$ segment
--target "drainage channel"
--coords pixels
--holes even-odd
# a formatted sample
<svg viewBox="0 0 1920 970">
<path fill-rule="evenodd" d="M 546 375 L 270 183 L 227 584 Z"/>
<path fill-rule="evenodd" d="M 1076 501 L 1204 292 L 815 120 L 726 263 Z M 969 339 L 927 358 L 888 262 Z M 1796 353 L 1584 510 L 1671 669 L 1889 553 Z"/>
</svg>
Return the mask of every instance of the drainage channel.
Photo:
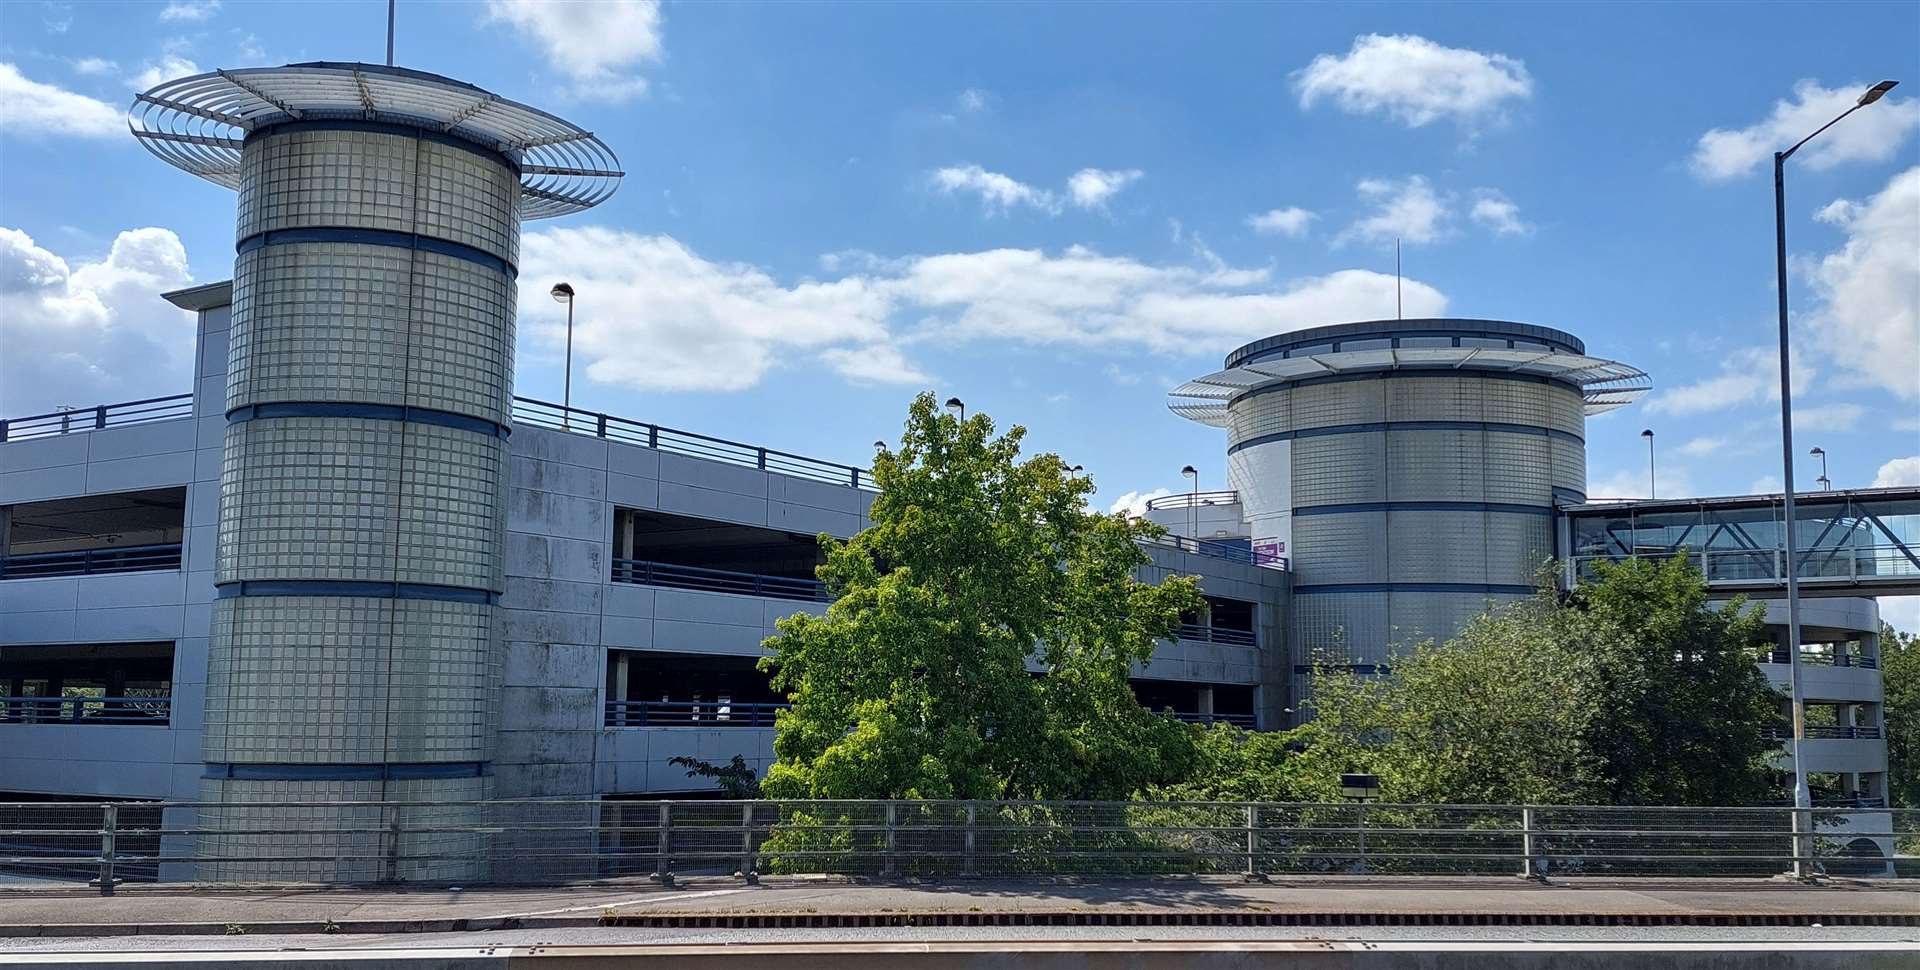
<svg viewBox="0 0 1920 970">
<path fill-rule="evenodd" d="M 644 913 L 603 915 L 598 923 L 603 926 L 678 929 L 720 929 L 996 927 L 1340 927 L 1365 926 L 1408 927 L 1481 926 L 1693 927 L 1920 926 L 1920 914 L 1803 914 L 1469 913 L 1277 913 L 1221 911 L 1169 912 L 1095 912 L 1034 911 L 989 913 L 959 912 L 799 914 L 698 914 Z"/>
</svg>

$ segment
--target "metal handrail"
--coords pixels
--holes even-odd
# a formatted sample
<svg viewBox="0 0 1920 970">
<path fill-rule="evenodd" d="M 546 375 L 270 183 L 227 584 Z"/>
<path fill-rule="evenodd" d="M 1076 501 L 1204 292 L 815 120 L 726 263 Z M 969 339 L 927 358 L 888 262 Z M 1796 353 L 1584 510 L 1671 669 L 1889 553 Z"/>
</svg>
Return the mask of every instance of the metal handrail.
<svg viewBox="0 0 1920 970">
<path fill-rule="evenodd" d="M 1911 548 L 1893 544 L 1876 544 L 1798 551 L 1797 581 L 1812 584 L 1904 579 L 1920 575 L 1920 564 L 1915 563 Z M 1783 549 L 1773 547 L 1752 549 L 1685 550 L 1686 562 L 1700 569 L 1709 583 L 1736 588 L 1743 585 L 1770 585 L 1784 582 L 1785 565 Z M 1570 557 L 1577 575 L 1586 576 L 1589 564 L 1641 558 L 1669 559 L 1682 554 L 1680 550 L 1637 550 L 1631 553 L 1580 554 Z"/>
<path fill-rule="evenodd" d="M 1176 493 L 1149 499 L 1145 504 L 1145 508 L 1150 511 L 1156 511 L 1235 504 L 1241 501 L 1236 490 L 1216 490 L 1212 491 Z"/>
<path fill-rule="evenodd" d="M 180 568 L 182 560 L 182 543 L 127 546 L 16 555 L 0 557 L 0 580 L 173 569 Z"/>
<path fill-rule="evenodd" d="M 1185 723 L 1203 724 L 1224 723 L 1248 729 L 1256 728 L 1256 715 L 1249 713 L 1245 714 L 1229 713 L 1206 713 L 1182 711 L 1161 711 L 1156 712 Z"/>
<path fill-rule="evenodd" d="M 86 408 L 71 409 L 0 420 L 0 442 L 15 441 L 191 416 L 193 395 L 186 393 L 141 400 L 98 405 Z"/>
<path fill-rule="evenodd" d="M 71 696 L 32 696 L 0 697 L 0 723 L 79 724 L 121 724 L 164 725 L 170 721 L 171 696 Z"/>
<path fill-rule="evenodd" d="M 1864 669 L 1878 669 L 1877 658 L 1869 655 L 1851 654 L 1836 654 L 1825 651 L 1812 651 L 1803 649 L 1800 654 L 1802 665 L 1840 667 L 1856 667 Z M 1789 651 L 1779 648 L 1762 651 L 1762 662 L 1774 664 L 1789 664 L 1791 660 Z"/>
<path fill-rule="evenodd" d="M 1234 645 L 1257 646 L 1256 634 L 1252 631 L 1218 627 L 1196 623 L 1182 623 L 1177 632 L 1180 639 L 1196 640 Z"/>
<path fill-rule="evenodd" d="M 822 602 L 829 600 L 825 585 L 817 580 L 737 572 L 634 559 L 616 559 L 612 561 L 611 580 L 615 582 Z"/>
<path fill-rule="evenodd" d="M 1878 726 L 1806 725 L 1804 738 L 1812 740 L 1876 740 L 1882 738 L 1882 731 Z M 1792 740 L 1792 724 L 1782 723 L 1763 729 L 1763 735 L 1767 740 L 1781 741 Z"/>
<path fill-rule="evenodd" d="M 745 466 L 789 476 L 871 491 L 878 489 L 868 469 L 833 462 L 531 398 L 515 396 L 512 413 L 515 421 L 529 425 L 644 446 L 652 449 Z"/>
<path fill-rule="evenodd" d="M 1173 548 L 1185 552 L 1202 556 L 1281 570 L 1288 570 L 1288 561 L 1286 557 L 1261 552 L 1214 540 L 1196 539 L 1169 534 L 1153 537 L 1143 537 L 1137 540 L 1144 544 Z"/>
<path fill-rule="evenodd" d="M 728 700 L 706 701 L 616 701 L 606 702 L 604 726 L 615 727 L 773 728 L 778 711 L 789 709 L 792 705 L 785 703 L 744 703 Z"/>
</svg>

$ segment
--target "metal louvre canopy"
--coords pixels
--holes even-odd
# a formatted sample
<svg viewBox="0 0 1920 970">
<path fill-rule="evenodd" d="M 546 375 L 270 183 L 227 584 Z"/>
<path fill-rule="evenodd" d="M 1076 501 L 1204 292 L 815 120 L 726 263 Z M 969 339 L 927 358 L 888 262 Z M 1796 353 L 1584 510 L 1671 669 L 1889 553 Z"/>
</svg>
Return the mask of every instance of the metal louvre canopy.
<svg viewBox="0 0 1920 970">
<path fill-rule="evenodd" d="M 1436 347 L 1357 350 L 1264 360 L 1232 367 L 1187 382 L 1169 391 L 1169 409 L 1179 416 L 1217 427 L 1230 426 L 1230 403 L 1239 396 L 1261 388 L 1315 378 L 1357 373 L 1421 370 L 1451 370 L 1527 374 L 1575 385 L 1583 391 L 1586 415 L 1600 414 L 1631 403 L 1651 389 L 1651 377 L 1637 368 L 1618 362 L 1564 351 L 1465 347 Z"/>
<path fill-rule="evenodd" d="M 426 72 L 362 63 L 314 62 L 274 68 L 223 70 L 170 80 L 136 96 L 127 116 L 130 130 L 151 153 L 174 166 L 228 188 L 238 188 L 242 147 L 247 133 L 269 125 L 293 121 L 341 119 L 404 125 L 466 140 L 501 153 L 520 168 L 524 220 L 561 216 L 591 207 L 611 197 L 623 176 L 613 151 L 594 134 L 546 112 L 498 96 L 471 85 Z"/>
</svg>

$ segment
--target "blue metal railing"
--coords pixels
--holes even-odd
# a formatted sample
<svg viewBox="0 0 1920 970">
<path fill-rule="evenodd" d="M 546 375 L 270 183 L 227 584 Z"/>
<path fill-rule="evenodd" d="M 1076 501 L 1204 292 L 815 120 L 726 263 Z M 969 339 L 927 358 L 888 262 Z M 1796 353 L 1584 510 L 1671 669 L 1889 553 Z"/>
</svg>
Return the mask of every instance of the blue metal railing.
<svg viewBox="0 0 1920 970">
<path fill-rule="evenodd" d="M 1142 539 L 1142 543 L 1177 549 L 1186 552 L 1212 558 L 1283 570 L 1288 569 L 1288 561 L 1285 557 L 1256 551 L 1240 546 L 1212 540 L 1200 540 L 1172 535 L 1164 535 L 1158 537 Z"/>
<path fill-rule="evenodd" d="M 1879 740 L 1882 736 L 1882 730 L 1877 726 L 1808 725 L 1805 728 L 1805 738 L 1811 740 Z M 1768 740 L 1782 741 L 1792 740 L 1792 727 L 1789 722 L 1768 727 L 1763 733 Z"/>
<path fill-rule="evenodd" d="M 1178 633 L 1179 638 L 1235 645 L 1252 646 L 1257 645 L 1255 632 L 1195 624 L 1184 623 L 1179 626 Z"/>
<path fill-rule="evenodd" d="M 792 705 L 784 703 L 742 703 L 730 701 L 636 701 L 609 701 L 606 705 L 604 725 L 608 727 L 659 727 L 688 726 L 708 728 L 773 728 L 778 711 L 787 709 Z"/>
<path fill-rule="evenodd" d="M 171 697 L 77 696 L 0 697 L 0 723 L 29 724 L 165 725 L 169 722 Z"/>
<path fill-rule="evenodd" d="M 513 417 L 517 423 L 625 442 L 654 449 L 740 465 L 785 475 L 871 491 L 876 489 L 870 470 L 748 444 L 525 397 L 514 398 Z"/>
<path fill-rule="evenodd" d="M 1864 669 L 1878 669 L 1877 658 L 1871 656 L 1850 654 L 1838 655 L 1823 651 L 1814 651 L 1802 650 L 1800 659 L 1803 665 L 1842 667 L 1856 667 Z M 1790 653 L 1784 649 L 1773 649 L 1765 653 L 1764 662 L 1783 665 L 1791 663 Z"/>
<path fill-rule="evenodd" d="M 182 545 L 177 543 L 28 554 L 0 557 L 0 580 L 175 569 L 181 566 Z"/>
<path fill-rule="evenodd" d="M 1200 724 L 1225 723 L 1252 730 L 1256 725 L 1255 715 L 1222 713 L 1206 714 L 1195 712 L 1169 711 L 1155 712 L 1182 722 Z"/>
<path fill-rule="evenodd" d="M 754 574 L 679 565 L 643 560 L 615 559 L 612 565 L 611 579 L 615 582 L 730 593 L 809 601 L 826 602 L 828 598 L 824 584 L 817 580 Z"/>
<path fill-rule="evenodd" d="M 89 408 L 71 409 L 11 419 L 0 419 L 0 442 L 23 440 L 189 416 L 192 412 L 193 395 L 189 393 L 120 403 L 97 405 Z"/>
</svg>

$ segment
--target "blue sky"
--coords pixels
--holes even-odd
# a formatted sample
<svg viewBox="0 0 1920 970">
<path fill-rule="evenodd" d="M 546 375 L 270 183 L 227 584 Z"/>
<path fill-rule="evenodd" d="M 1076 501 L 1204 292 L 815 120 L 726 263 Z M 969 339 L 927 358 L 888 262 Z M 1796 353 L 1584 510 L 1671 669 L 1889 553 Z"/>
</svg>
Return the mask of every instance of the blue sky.
<svg viewBox="0 0 1920 970">
<path fill-rule="evenodd" d="M 1392 316 L 1393 237 L 1404 237 L 1409 310 L 1545 323 L 1654 374 L 1653 396 L 1589 426 L 1591 492 L 1619 496 L 1644 490 L 1643 426 L 1658 433 L 1662 495 L 1777 489 L 1770 152 L 1808 132 L 1883 76 L 1906 83 L 1796 156 L 1788 182 L 1800 450 L 1825 447 L 1836 487 L 1920 479 L 1920 8 L 1910 4 L 933 5 L 429 3 L 400 2 L 397 60 L 545 107 L 601 134 L 629 174 L 612 201 L 583 215 L 527 225 L 518 390 L 560 396 L 559 309 L 543 293 L 563 275 L 580 290 L 576 404 L 850 463 L 897 430 L 907 397 L 924 387 L 1030 428 L 1032 444 L 1088 466 L 1106 499 L 1184 484 L 1176 470 L 1192 462 L 1210 487 L 1224 482 L 1222 433 L 1174 418 L 1163 406 L 1167 386 L 1208 371 L 1244 340 L 1319 323 Z M 185 390 L 188 329 L 153 292 L 231 274 L 232 195 L 147 157 L 119 120 L 136 85 L 203 70 L 313 60 L 383 59 L 384 3 L 51 3 L 15 0 L 0 18 L 0 411 L 14 414 Z"/>
</svg>

